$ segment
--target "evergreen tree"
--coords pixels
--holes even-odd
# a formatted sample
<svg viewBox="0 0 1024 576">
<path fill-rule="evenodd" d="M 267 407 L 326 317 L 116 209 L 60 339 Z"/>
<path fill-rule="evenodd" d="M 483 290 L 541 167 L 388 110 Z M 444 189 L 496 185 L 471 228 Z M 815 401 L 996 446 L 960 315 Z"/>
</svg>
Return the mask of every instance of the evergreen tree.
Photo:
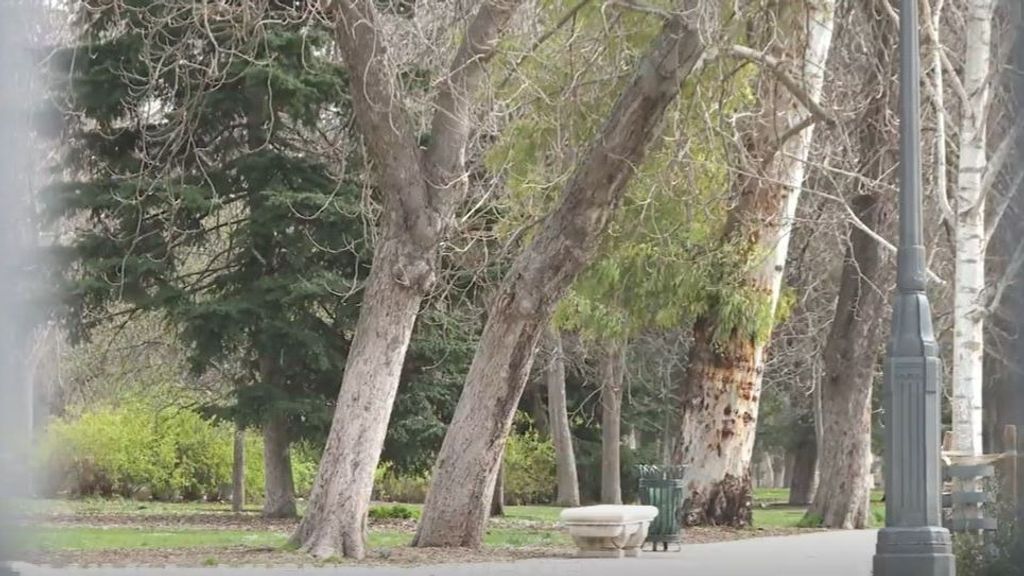
<svg viewBox="0 0 1024 576">
<path fill-rule="evenodd" d="M 237 385 L 234 406 L 221 414 L 264 431 L 267 468 L 267 515 L 294 515 L 295 507 L 287 444 L 300 432 L 315 433 L 327 428 L 355 317 L 358 291 L 369 266 L 363 231 L 357 148 L 345 140 L 349 113 L 344 70 L 329 62 L 330 34 L 320 23 L 315 2 L 294 1 L 88 0 L 77 3 L 75 43 L 52 58 L 54 109 L 63 121 L 62 176 L 52 190 L 49 207 L 75 230 L 61 249 L 67 288 L 67 313 L 80 337 L 112 314 L 128 315 L 136 310 L 159 311 L 186 341 L 193 369 L 204 373 L 226 362 L 245 366 L 246 381 Z"/>
</svg>

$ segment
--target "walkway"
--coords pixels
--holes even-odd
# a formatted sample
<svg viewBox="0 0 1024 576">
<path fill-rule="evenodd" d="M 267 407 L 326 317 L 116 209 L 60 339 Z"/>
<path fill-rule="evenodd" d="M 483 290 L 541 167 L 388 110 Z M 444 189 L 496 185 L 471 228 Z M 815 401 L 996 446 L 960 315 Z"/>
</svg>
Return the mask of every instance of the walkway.
<svg viewBox="0 0 1024 576">
<path fill-rule="evenodd" d="M 126 568 L 118 569 L 100 568 L 54 569 L 20 566 L 19 570 L 26 576 L 240 576 L 251 574 L 258 576 L 596 576 L 869 576 L 876 535 L 873 531 L 820 533 L 790 537 L 764 538 L 733 542 L 685 546 L 682 552 L 648 553 L 639 559 L 605 560 L 539 559 L 508 563 L 425 566 L 410 568 L 388 567 L 282 568 Z"/>
</svg>

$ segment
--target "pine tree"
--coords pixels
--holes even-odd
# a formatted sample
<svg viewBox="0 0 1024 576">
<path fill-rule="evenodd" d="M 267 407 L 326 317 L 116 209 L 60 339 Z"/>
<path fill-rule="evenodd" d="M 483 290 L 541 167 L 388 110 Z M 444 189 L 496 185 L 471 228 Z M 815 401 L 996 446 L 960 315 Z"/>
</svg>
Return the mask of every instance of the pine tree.
<svg viewBox="0 0 1024 576">
<path fill-rule="evenodd" d="M 358 290 L 370 264 L 364 240 L 357 149 L 345 140 L 349 115 L 345 71 L 329 61 L 330 36 L 311 2 L 278 0 L 260 2 L 172 0 L 85 1 L 77 4 L 75 43 L 52 58 L 53 109 L 62 120 L 61 175 L 50 191 L 48 207 L 74 230 L 60 249 L 67 284 L 67 315 L 80 337 L 112 315 L 127 316 L 138 310 L 159 311 L 187 343 L 193 368 L 202 373 L 229 362 L 243 365 L 248 378 L 237 387 L 233 407 L 220 413 L 244 425 L 263 427 L 267 466 L 267 515 L 295 515 L 288 444 L 299 433 L 326 430 L 355 319 Z"/>
</svg>

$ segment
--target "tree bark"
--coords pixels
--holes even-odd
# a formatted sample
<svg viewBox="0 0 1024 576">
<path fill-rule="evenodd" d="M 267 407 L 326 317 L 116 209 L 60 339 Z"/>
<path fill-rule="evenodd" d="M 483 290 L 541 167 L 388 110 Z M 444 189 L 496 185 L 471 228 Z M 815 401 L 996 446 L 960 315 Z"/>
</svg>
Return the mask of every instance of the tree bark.
<svg viewBox="0 0 1024 576">
<path fill-rule="evenodd" d="M 773 464 L 774 471 L 773 475 L 772 488 L 786 488 L 790 485 L 786 482 L 789 478 L 787 468 L 787 460 L 784 456 L 780 458 L 776 457 Z"/>
<path fill-rule="evenodd" d="M 484 1 L 465 29 L 465 36 L 446 76 L 439 80 L 428 144 L 423 151 L 397 88 L 377 11 L 372 0 L 339 0 L 335 3 L 337 45 L 348 66 L 354 115 L 377 173 L 384 202 L 383 222 L 340 389 L 335 414 L 305 517 L 292 537 L 293 544 L 316 557 L 344 556 L 362 559 L 366 549 L 366 520 L 372 493 L 374 472 L 378 463 L 411 334 L 422 300 L 434 284 L 438 249 L 455 208 L 466 187 L 465 152 L 474 117 L 473 96 L 485 78 L 485 63 L 491 58 L 520 1 Z"/>
<path fill-rule="evenodd" d="M 241 426 L 237 426 L 234 432 L 233 450 L 232 491 L 232 512 L 239 513 L 243 511 L 245 504 L 245 430 Z"/>
<path fill-rule="evenodd" d="M 983 184 L 988 161 L 987 154 L 986 121 L 989 102 L 990 66 L 992 51 L 992 23 L 994 15 L 994 0 L 971 0 L 968 4 L 966 19 L 966 52 L 964 62 L 964 89 L 968 97 L 963 110 L 960 131 L 960 151 L 958 173 L 955 236 L 954 328 L 953 397 L 952 401 L 953 415 L 954 450 L 979 455 L 983 452 L 982 421 L 985 298 L 985 192 Z"/>
<path fill-rule="evenodd" d="M 567 407 L 565 376 L 565 368 L 561 335 L 555 329 L 549 329 L 547 334 L 549 357 L 545 372 L 545 378 L 548 388 L 548 402 L 550 429 L 555 451 L 557 486 L 556 505 L 570 507 L 580 506 L 579 488 L 574 451 Z"/>
<path fill-rule="evenodd" d="M 290 454 L 290 443 L 287 419 L 279 415 L 271 415 L 263 425 L 264 451 L 264 477 L 265 494 L 263 516 L 270 518 L 288 518 L 297 516 L 293 477 Z"/>
<path fill-rule="evenodd" d="M 539 379 L 538 381 L 529 386 L 530 405 L 530 409 L 534 427 L 538 434 L 543 439 L 551 438 L 551 434 L 547 408 L 545 404 L 542 389 L 547 385 L 543 379 Z"/>
<path fill-rule="evenodd" d="M 496 483 L 490 507 L 490 517 L 501 517 L 505 515 L 504 476 L 505 466 L 502 464 L 496 479 Z"/>
<path fill-rule="evenodd" d="M 726 242 L 737 244 L 750 261 L 745 288 L 758 299 L 744 326 L 736 326 L 723 311 L 713 308 L 696 321 L 693 330 L 694 342 L 685 379 L 680 386 L 680 425 L 674 462 L 688 466 L 683 478 L 688 492 L 682 512 L 686 524 L 725 524 L 742 527 L 750 524 L 752 491 L 750 471 L 757 422 L 765 344 L 769 338 L 787 258 L 790 235 L 800 195 L 813 132 L 806 118 L 817 114 L 814 110 L 802 111 L 796 103 L 817 102 L 821 96 L 826 60 L 831 45 L 835 0 L 807 0 L 794 15 L 786 11 L 786 19 L 800 24 L 786 44 L 795 57 L 801 57 L 805 93 L 802 97 L 783 89 L 777 71 L 766 65 L 761 74 L 759 91 L 763 105 L 747 147 L 753 161 L 745 174 L 737 177 L 740 199 L 729 215 L 725 235 Z M 778 3 L 779 10 L 791 11 L 796 3 Z M 796 131 L 792 138 L 779 138 Z"/>
<path fill-rule="evenodd" d="M 823 442 L 820 448 L 820 482 L 808 515 L 829 528 L 866 528 L 870 519 L 871 465 L 872 389 L 883 330 L 886 297 L 879 288 L 886 285 L 887 254 L 865 231 L 852 226 L 845 256 L 834 318 L 825 346 L 825 375 L 822 384 L 822 410 Z M 894 123 L 890 113 L 897 97 L 889 79 L 897 72 L 890 48 L 896 40 L 897 31 L 893 21 L 885 14 L 886 6 L 878 0 L 867 0 L 868 13 L 874 15 L 869 31 L 872 45 L 876 47 L 875 64 L 864 84 L 867 104 L 860 126 L 860 147 L 863 151 L 860 172 L 869 182 L 891 180 L 890 169 L 897 161 Z M 862 184 L 862 190 L 851 202 L 856 215 L 872 230 L 881 232 L 889 221 L 892 208 L 884 192 Z"/>
<path fill-rule="evenodd" d="M 800 438 L 795 448 L 794 468 L 791 483 L 788 487 L 790 491 L 788 503 L 793 506 L 805 506 L 811 503 L 817 486 L 818 478 L 818 455 L 816 439 L 813 430 L 808 429 Z"/>
<path fill-rule="evenodd" d="M 414 544 L 420 546 L 481 546 L 487 511 L 503 447 L 531 367 L 538 338 L 551 319 L 556 304 L 593 255 L 601 237 L 624 194 L 635 167 L 641 163 L 666 109 L 679 93 L 681 81 L 704 55 L 702 39 L 709 31 L 691 29 L 683 12 L 670 16 L 639 65 L 633 80 L 623 91 L 605 123 L 567 185 L 557 208 L 549 215 L 528 247 L 517 257 L 495 298 L 464 388 L 441 448 Z"/>
<path fill-rule="evenodd" d="M 821 450 L 820 483 L 807 516 L 822 520 L 823 526 L 846 529 L 867 527 L 870 519 L 871 469 L 871 399 L 886 299 L 879 289 L 883 284 L 886 259 L 879 244 L 858 228 L 852 226 L 834 319 L 825 349 L 825 376 L 822 395 L 824 436 Z M 859 218 L 874 230 L 879 230 L 887 219 L 885 207 L 877 194 L 860 194 L 853 202 Z"/>
<path fill-rule="evenodd" d="M 601 363 L 602 453 L 601 502 L 605 504 L 622 504 L 621 485 L 621 470 L 620 457 L 622 436 L 621 431 L 621 417 L 625 355 L 625 347 L 620 341 L 608 345 Z"/>
</svg>

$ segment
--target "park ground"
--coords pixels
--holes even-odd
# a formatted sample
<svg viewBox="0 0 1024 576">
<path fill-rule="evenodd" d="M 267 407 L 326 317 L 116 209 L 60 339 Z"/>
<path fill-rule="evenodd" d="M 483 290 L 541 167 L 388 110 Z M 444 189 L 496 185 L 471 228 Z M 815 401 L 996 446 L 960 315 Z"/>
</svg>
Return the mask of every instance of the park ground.
<svg viewBox="0 0 1024 576">
<path fill-rule="evenodd" d="M 32 528 L 26 532 L 24 560 L 37 564 L 60 565 L 154 565 L 203 566 L 312 564 L 310 559 L 286 545 L 296 521 L 263 519 L 255 507 L 240 514 L 231 513 L 229 505 L 218 503 L 172 503 L 93 499 L 32 502 L 29 512 Z M 412 504 L 375 503 L 369 530 L 370 552 L 361 564 L 407 565 L 447 562 L 475 562 L 571 556 L 571 541 L 557 525 L 560 508 L 545 506 L 508 506 L 505 517 L 491 519 L 483 550 L 413 549 L 407 546 L 414 533 L 420 506 Z M 684 531 L 684 545 L 701 544 L 768 537 L 806 534 L 821 531 L 805 522 L 805 508 L 785 505 L 789 494 L 784 490 L 759 490 L 755 496 L 754 527 L 739 529 L 705 526 Z M 876 495 L 873 517 L 877 525 L 883 521 L 884 506 Z M 352 561 L 331 559 L 320 564 L 348 563 Z"/>
</svg>

